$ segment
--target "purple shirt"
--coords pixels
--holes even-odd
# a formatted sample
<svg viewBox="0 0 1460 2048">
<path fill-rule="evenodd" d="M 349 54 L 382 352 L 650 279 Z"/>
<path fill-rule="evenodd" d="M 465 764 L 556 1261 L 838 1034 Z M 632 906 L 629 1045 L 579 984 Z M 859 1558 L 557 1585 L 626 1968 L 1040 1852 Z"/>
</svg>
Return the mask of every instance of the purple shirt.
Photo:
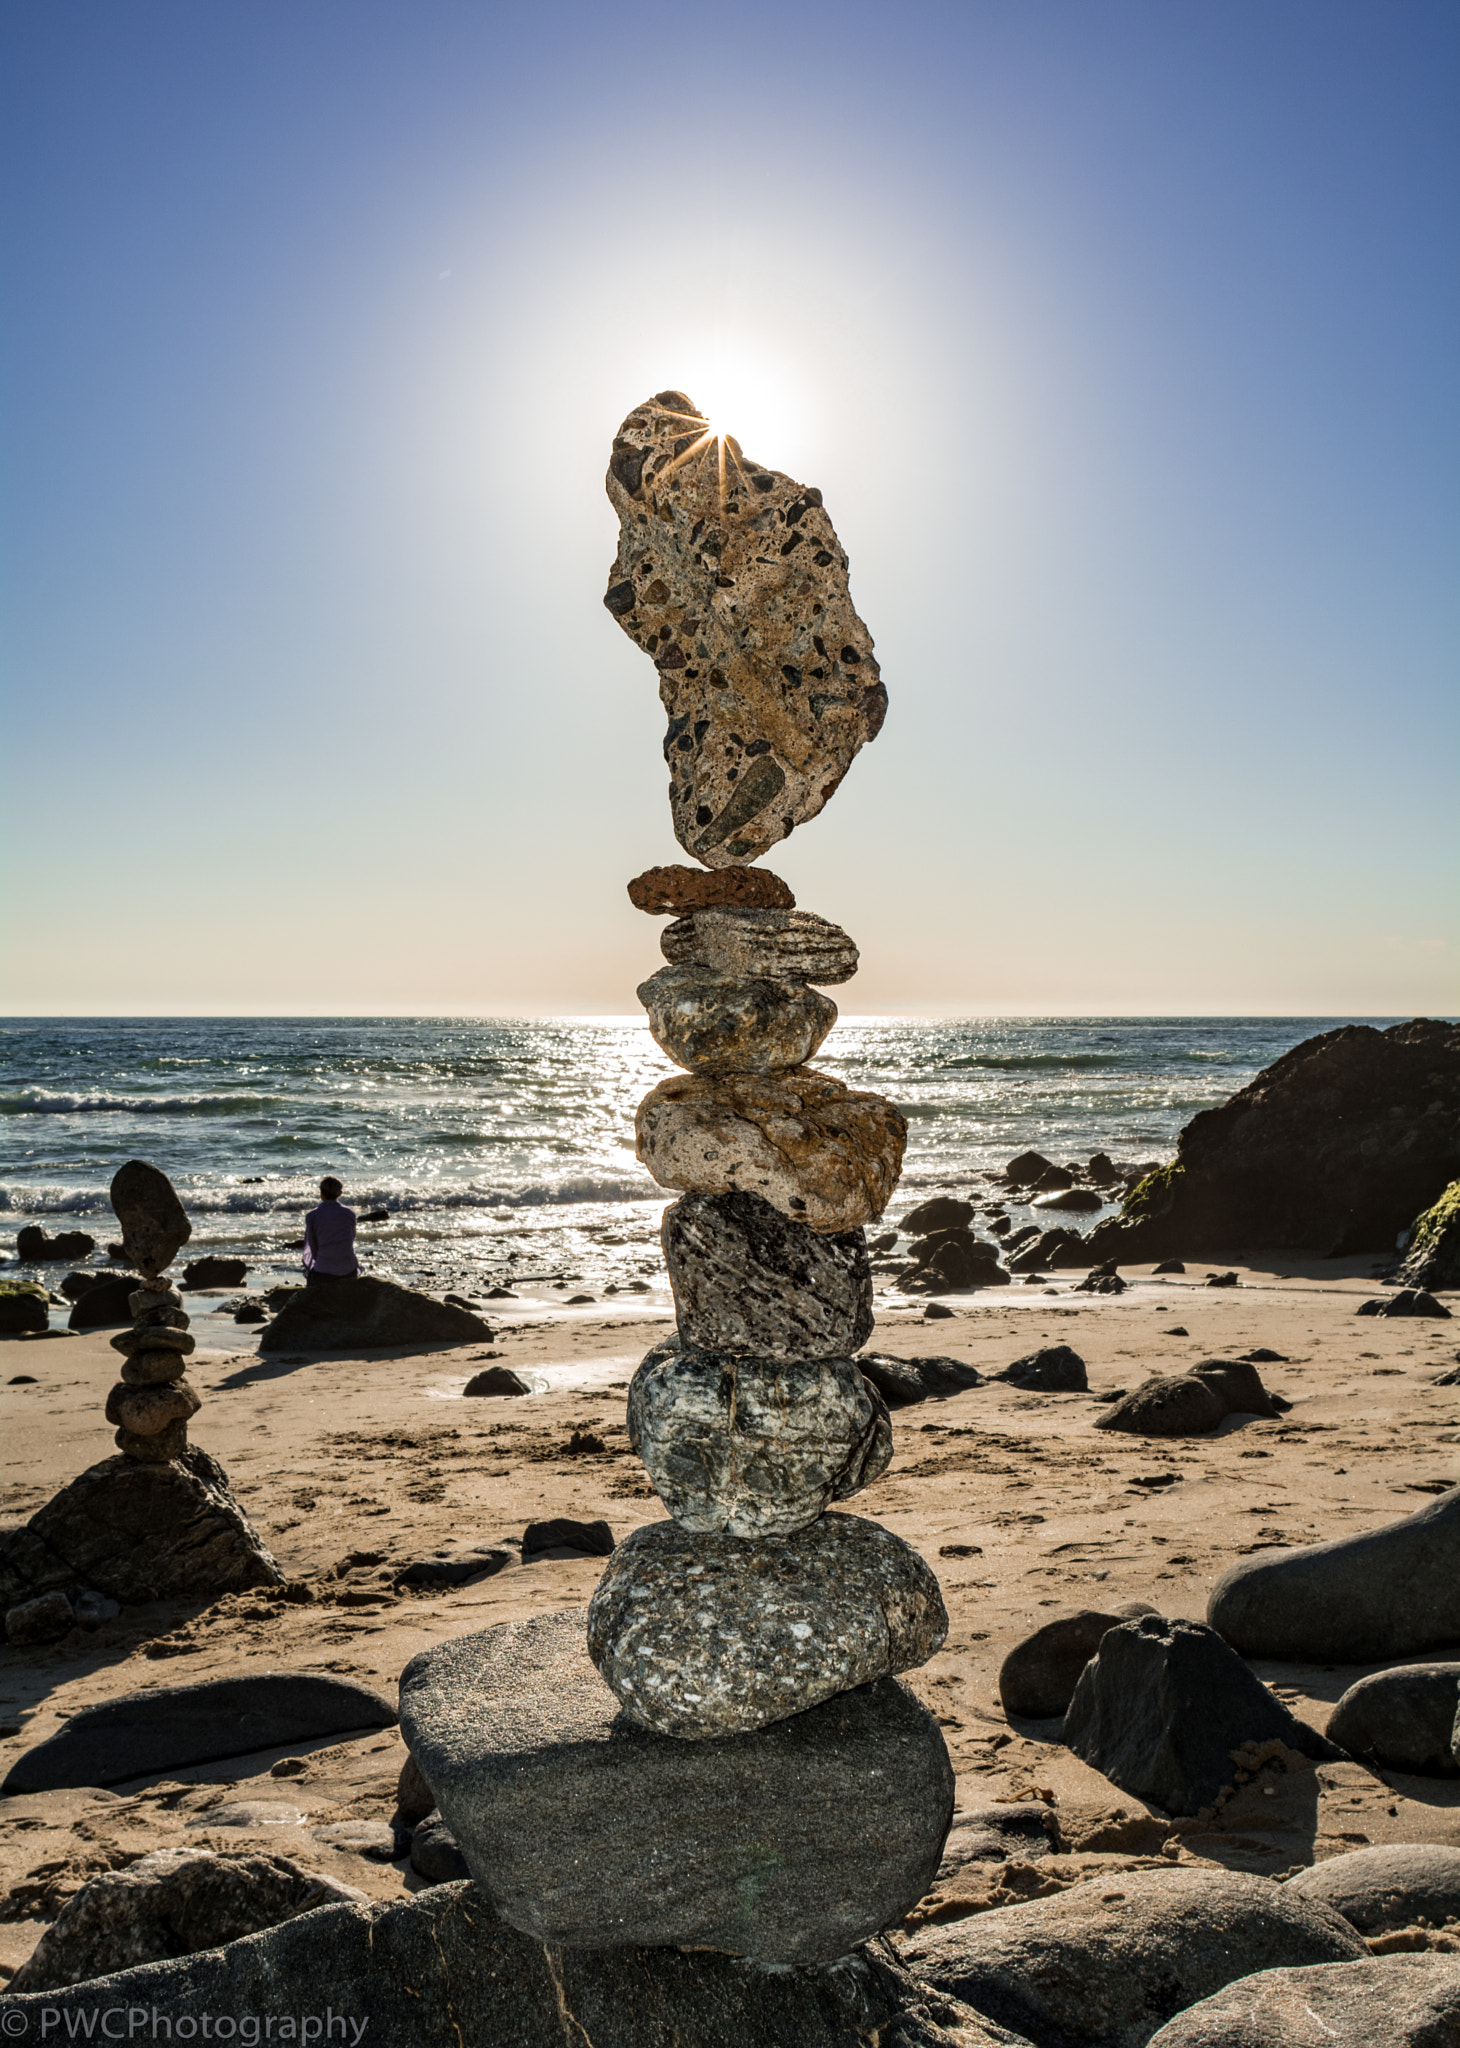
<svg viewBox="0 0 1460 2048">
<path fill-rule="evenodd" d="M 336 1200 L 326 1200 L 307 1214 L 303 1266 L 306 1272 L 313 1271 L 326 1275 L 340 1277 L 358 1274 L 358 1267 L 354 1247 L 356 1224 L 356 1213 Z"/>
</svg>

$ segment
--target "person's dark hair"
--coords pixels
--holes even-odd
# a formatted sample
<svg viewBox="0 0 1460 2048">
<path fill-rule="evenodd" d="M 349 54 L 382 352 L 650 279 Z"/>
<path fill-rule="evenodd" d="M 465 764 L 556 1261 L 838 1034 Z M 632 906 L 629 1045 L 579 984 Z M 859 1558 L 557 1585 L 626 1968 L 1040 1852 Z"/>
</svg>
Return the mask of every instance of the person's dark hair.
<svg viewBox="0 0 1460 2048">
<path fill-rule="evenodd" d="M 341 1181 L 331 1176 L 327 1176 L 319 1183 L 319 1190 L 321 1197 L 327 1200 L 337 1199 L 343 1191 Z"/>
</svg>

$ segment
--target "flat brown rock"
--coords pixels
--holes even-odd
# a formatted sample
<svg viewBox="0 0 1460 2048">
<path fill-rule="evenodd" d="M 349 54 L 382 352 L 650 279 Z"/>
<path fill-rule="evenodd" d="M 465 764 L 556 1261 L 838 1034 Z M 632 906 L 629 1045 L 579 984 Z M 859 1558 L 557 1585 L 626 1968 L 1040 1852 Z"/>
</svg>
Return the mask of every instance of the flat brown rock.
<svg viewBox="0 0 1460 2048">
<path fill-rule="evenodd" d="M 879 731 L 887 706 L 871 639 L 849 599 L 847 562 L 817 491 L 748 459 L 677 391 L 662 391 L 633 410 L 615 436 L 606 485 L 622 529 L 604 603 L 633 641 L 654 659 L 669 725 L 664 744 L 675 833 L 681 845 L 707 866 L 720 870 L 757 857 L 823 808 L 862 746 Z"/>
<path fill-rule="evenodd" d="M 732 867 L 711 871 L 679 865 L 653 867 L 627 883 L 628 895 L 633 906 L 651 915 L 678 915 L 704 908 L 723 907 L 794 909 L 796 899 L 788 884 L 767 869 Z"/>
</svg>

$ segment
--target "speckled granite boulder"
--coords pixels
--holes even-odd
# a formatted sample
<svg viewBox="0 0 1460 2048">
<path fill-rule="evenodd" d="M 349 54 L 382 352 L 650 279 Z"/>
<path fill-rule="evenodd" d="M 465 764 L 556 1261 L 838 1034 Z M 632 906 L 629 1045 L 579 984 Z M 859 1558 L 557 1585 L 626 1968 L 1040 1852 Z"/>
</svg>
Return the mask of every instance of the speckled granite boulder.
<svg viewBox="0 0 1460 2048">
<path fill-rule="evenodd" d="M 675 834 L 686 850 L 714 870 L 754 859 L 822 809 L 859 751 L 880 730 L 887 704 L 870 636 L 850 602 L 846 560 L 817 491 L 745 458 L 732 438 L 718 435 L 684 394 L 667 390 L 629 413 L 614 439 L 606 486 L 622 528 L 604 604 L 626 633 L 653 658 L 669 723 L 664 742 Z"/>
<path fill-rule="evenodd" d="M 896 1186 L 906 1141 L 906 1121 L 895 1106 L 879 1095 L 851 1089 L 829 1076 L 808 1068 L 777 1076 L 674 1076 L 661 1083 L 641 1102 L 636 1117 L 637 1155 L 660 1185 L 689 1192 L 758 1194 L 781 1212 L 822 1232 L 844 1232 L 877 1218 Z"/>
<path fill-rule="evenodd" d="M 665 927 L 660 936 L 661 950 L 671 965 L 700 965 L 733 975 L 835 985 L 851 978 L 857 972 L 858 950 L 848 935 L 835 924 L 804 910 L 717 908 L 694 912 Z"/>
<path fill-rule="evenodd" d="M 1366 1938 L 1427 1923 L 1435 1928 L 1460 1920 L 1460 1848 L 1429 1842 L 1382 1844 L 1331 1857 L 1298 1872 L 1286 1881 L 1286 1890 L 1329 1905 Z"/>
<path fill-rule="evenodd" d="M 893 1679 L 866 1685 L 753 1735 L 684 1743 L 653 1733 L 626 1716 L 584 1652 L 584 1612 L 577 1610 L 504 1625 L 425 1650 L 409 1662 L 401 1678 L 402 1733 L 437 1796 L 442 1816 L 505 1920 L 541 1942 L 565 1946 L 701 1945 L 774 1962 L 807 1963 L 838 1957 L 909 1910 L 932 1881 L 952 1813 L 953 1777 L 942 1735 L 922 1703 Z"/>
<path fill-rule="evenodd" d="M 709 907 L 795 908 L 795 895 L 782 879 L 764 868 L 730 867 L 713 871 L 679 865 L 653 867 L 629 882 L 626 888 L 633 906 L 651 915 L 679 915 Z"/>
<path fill-rule="evenodd" d="M 892 1429 L 886 1406 L 848 1358 L 784 1360 L 679 1348 L 658 1347 L 646 1356 L 629 1388 L 629 1437 L 661 1499 L 680 1525 L 695 1533 L 722 1533 L 745 1539 L 792 1534 L 814 1522 L 833 1499 L 847 1499 L 875 1479 L 892 1460 Z"/>
<path fill-rule="evenodd" d="M 792 1220 L 754 1193 L 716 1195 L 688 1194 L 665 1209 L 661 1238 L 682 1341 L 705 1351 L 744 1351 L 768 1357 L 844 1357 L 863 1347 L 874 1328 L 872 1273 L 862 1228 L 829 1234 Z"/>
<path fill-rule="evenodd" d="M 133 1160 L 121 1167 L 110 1183 L 110 1202 L 121 1226 L 123 1246 L 127 1257 L 146 1277 L 160 1274 L 191 1236 L 191 1225 L 171 1182 L 161 1170 L 147 1163 Z"/>
<path fill-rule="evenodd" d="M 1305 1967 L 1265 1969 L 1242 1978 L 1177 2015 L 1149 2039 L 1149 2048 L 1448 2048 L 1460 2039 L 1460 1958 L 1442 1954 L 1397 1954 Z"/>
<path fill-rule="evenodd" d="M 588 1649 L 601 1674 L 636 1721 L 661 1733 L 696 1740 L 759 1729 L 849 1690 L 925 1663 L 945 1642 L 948 1620 L 936 1578 L 922 1558 L 893 1533 L 868 1520 L 836 1512 L 789 1537 L 749 1542 L 727 1535 L 691 1535 L 673 1521 L 644 1524 L 621 1542 L 600 1579 L 589 1608 Z"/>
<path fill-rule="evenodd" d="M 760 977 L 743 977 L 692 964 L 661 969 L 638 987 L 638 998 L 648 1012 L 652 1036 L 671 1060 L 691 1072 L 772 1074 L 799 1066 L 812 1057 L 836 1022 L 836 1004 L 806 985 Z"/>
</svg>

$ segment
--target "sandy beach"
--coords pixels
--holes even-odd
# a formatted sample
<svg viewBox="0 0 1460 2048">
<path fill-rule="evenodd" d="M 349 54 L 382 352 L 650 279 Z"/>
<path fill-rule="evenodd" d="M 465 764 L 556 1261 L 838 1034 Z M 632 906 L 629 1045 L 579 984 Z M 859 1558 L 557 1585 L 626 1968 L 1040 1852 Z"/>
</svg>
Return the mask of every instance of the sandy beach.
<svg viewBox="0 0 1460 2048">
<path fill-rule="evenodd" d="M 1059 1609 L 1143 1600 L 1167 1615 L 1203 1618 L 1210 1585 L 1239 1556 L 1378 1528 L 1460 1482 L 1460 1389 L 1434 1383 L 1460 1354 L 1455 1322 L 1354 1319 L 1374 1269 L 1367 1259 L 1235 1265 L 1239 1286 L 1208 1289 L 1206 1261 L 1175 1277 L 1132 1266 L 1117 1298 L 1075 1293 L 1073 1276 L 949 1297 L 950 1318 L 927 1321 L 923 1302 L 880 1299 L 873 1349 L 904 1357 L 948 1355 L 991 1374 L 1043 1344 L 1072 1344 L 1088 1365 L 1089 1394 L 1031 1394 L 995 1383 L 895 1411 L 896 1457 L 885 1475 L 845 1506 L 895 1529 L 938 1571 L 952 1623 L 947 1647 L 906 1681 L 938 1713 L 958 1775 L 959 1806 L 1033 1797 L 1052 1808 L 1064 1854 L 953 1871 L 920 1903 L 909 1925 L 1059 1889 L 1090 1869 L 1195 1859 L 1277 1873 L 1372 1841 L 1460 1841 L 1460 1783 L 1329 1764 L 1254 1779 L 1209 1826 L 1172 1825 L 1078 1762 L 1058 1741 L 1059 1723 L 1010 1723 L 998 1701 L 997 1672 L 1009 1649 Z M 353 1358 L 260 1357 L 245 1329 L 201 1316 L 192 1376 L 206 1402 L 193 1439 L 216 1456 L 289 1581 L 286 1598 L 267 1591 L 140 1608 L 48 1649 L 3 1651 L 3 1767 L 79 1708 L 126 1692 L 251 1670 L 330 1671 L 392 1690 L 407 1659 L 433 1642 L 587 1602 L 602 1562 L 580 1557 L 516 1563 L 525 1524 L 549 1515 L 608 1520 L 616 1537 L 665 1514 L 626 1438 L 623 1394 L 640 1357 L 671 1319 L 658 1294 L 645 1305 L 552 1310 L 503 1302 L 492 1342 L 418 1355 Z M 90 1875 L 177 1842 L 284 1852 L 382 1898 L 420 1885 L 405 1863 L 383 1864 L 317 1842 L 312 1831 L 334 1820 L 389 1819 L 404 1749 L 394 1730 L 308 1745 L 278 1778 L 279 1750 L 113 1789 L 16 1796 L 0 1801 L 0 1964 L 10 1973 L 30 1953 L 50 1914 Z M 99 1405 L 116 1360 L 106 1333 L 7 1339 L 0 1351 L 0 1473 L 16 1521 L 113 1448 Z M 1101 1396 L 1212 1357 L 1236 1357 L 1260 1347 L 1282 1355 L 1259 1370 L 1294 1405 L 1279 1420 L 1234 1417 L 1207 1438 L 1155 1441 L 1094 1431 Z M 411 1560 L 466 1544 L 500 1546 L 515 1560 L 492 1576 L 447 1592 L 414 1592 L 395 1583 Z M 1316 1728 L 1366 1667 L 1258 1666 L 1261 1677 Z M 461 1387 L 490 1358 L 545 1383 L 528 1399 L 463 1399 Z M 208 1828 L 207 1813 L 227 1799 L 270 1799 L 284 1811 L 262 1829 Z M 574 1433 L 603 1445 L 569 1453 Z"/>
</svg>

